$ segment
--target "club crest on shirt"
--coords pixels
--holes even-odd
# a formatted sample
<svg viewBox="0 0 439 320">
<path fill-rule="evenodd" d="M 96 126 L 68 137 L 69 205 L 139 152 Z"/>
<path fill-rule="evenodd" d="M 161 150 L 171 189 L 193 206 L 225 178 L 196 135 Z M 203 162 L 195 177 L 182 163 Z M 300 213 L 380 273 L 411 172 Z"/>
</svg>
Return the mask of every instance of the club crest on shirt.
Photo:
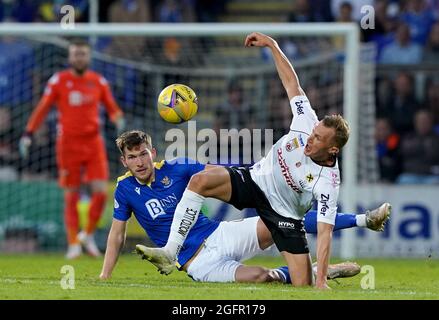
<svg viewBox="0 0 439 320">
<path fill-rule="evenodd" d="M 286 151 L 290 152 L 299 147 L 299 142 L 297 137 L 295 138 L 294 138 L 287 142 L 285 147 L 286 149 Z"/>
<path fill-rule="evenodd" d="M 165 188 L 166 188 L 170 187 L 172 183 L 172 179 L 171 178 L 170 180 L 168 176 L 165 176 L 161 181 L 161 182 Z"/>
<path fill-rule="evenodd" d="M 314 178 L 312 174 L 311 173 L 306 176 L 306 181 L 307 179 L 308 183 L 311 183 L 312 182 Z"/>
<path fill-rule="evenodd" d="M 298 169 L 301 165 L 301 162 L 299 161 L 298 163 L 297 161 L 295 165 Z"/>
</svg>

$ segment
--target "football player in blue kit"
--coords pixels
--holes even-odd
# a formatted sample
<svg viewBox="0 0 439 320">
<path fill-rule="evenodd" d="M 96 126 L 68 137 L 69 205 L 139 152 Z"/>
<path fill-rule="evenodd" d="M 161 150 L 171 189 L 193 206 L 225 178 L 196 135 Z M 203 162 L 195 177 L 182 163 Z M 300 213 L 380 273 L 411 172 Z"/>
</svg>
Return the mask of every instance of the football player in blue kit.
<svg viewBox="0 0 439 320">
<path fill-rule="evenodd" d="M 157 247 L 164 246 L 168 239 L 175 209 L 192 175 L 203 170 L 217 167 L 209 164 L 204 165 L 190 159 L 180 158 L 170 161 L 155 162 L 156 152 L 152 145 L 151 136 L 138 130 L 123 133 L 116 141 L 121 154 L 121 161 L 128 172 L 124 175 L 118 178 L 114 199 L 114 212 L 112 225 L 108 237 L 106 252 L 100 278 L 105 279 L 110 277 L 115 266 L 126 236 L 126 224 L 132 213 Z M 272 235 L 259 217 L 254 217 L 236 221 L 222 222 L 211 220 L 204 215 L 200 215 L 191 229 L 179 253 L 176 265 L 178 269 L 186 272 L 193 280 L 209 282 L 268 282 L 272 281 L 291 282 L 287 267 L 272 269 L 256 266 L 243 265 L 240 261 L 248 259 L 262 252 L 273 244 Z M 360 226 L 381 232 L 385 219 L 378 214 L 379 208 L 360 215 L 338 213 L 334 230 Z M 328 278 L 345 277 L 356 275 L 360 272 L 360 268 L 356 263 L 347 262 L 329 266 Z M 304 225 L 307 232 L 317 233 L 317 211 L 310 211 L 306 216 Z M 149 260 L 160 269 L 161 261 Z M 136 245 L 136 251 L 142 255 L 142 245 Z M 169 274 L 172 270 L 161 270 L 162 273 Z M 187 212 L 187 219 L 191 218 L 191 212 Z"/>
</svg>

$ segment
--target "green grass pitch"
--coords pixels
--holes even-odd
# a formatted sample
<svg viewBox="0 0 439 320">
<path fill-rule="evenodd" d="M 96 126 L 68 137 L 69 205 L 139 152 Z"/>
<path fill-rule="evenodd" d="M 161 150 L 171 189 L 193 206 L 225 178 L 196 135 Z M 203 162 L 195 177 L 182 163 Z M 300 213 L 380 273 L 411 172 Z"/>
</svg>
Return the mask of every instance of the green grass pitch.
<svg viewBox="0 0 439 320">
<path fill-rule="evenodd" d="M 352 278 L 338 279 L 338 282 L 328 281 L 333 291 L 321 292 L 311 288 L 295 288 L 277 283 L 265 284 L 234 284 L 200 283 L 192 281 L 184 272 L 175 272 L 168 276 L 160 275 L 154 267 L 134 254 L 126 254 L 121 256 L 111 280 L 101 281 L 98 278 L 103 259 L 95 259 L 84 257 L 74 261 L 66 261 L 61 254 L 39 255 L 0 255 L 0 299 L 87 299 L 176 300 L 183 299 L 206 300 L 249 300 L 266 299 L 270 300 L 305 299 L 439 299 L 439 260 L 431 259 L 418 260 L 400 259 L 357 259 L 358 264 L 373 266 L 375 274 L 375 289 L 361 289 L 362 278 L 371 273 L 362 273 Z M 64 275 L 60 272 L 63 265 L 70 265 L 74 267 L 75 277 L 75 289 L 65 290 L 61 288 L 61 280 Z M 250 264 L 257 264 L 272 267 L 283 265 L 282 259 L 275 257 L 259 257 L 246 262 Z M 331 262 L 338 262 L 334 258 Z"/>
</svg>

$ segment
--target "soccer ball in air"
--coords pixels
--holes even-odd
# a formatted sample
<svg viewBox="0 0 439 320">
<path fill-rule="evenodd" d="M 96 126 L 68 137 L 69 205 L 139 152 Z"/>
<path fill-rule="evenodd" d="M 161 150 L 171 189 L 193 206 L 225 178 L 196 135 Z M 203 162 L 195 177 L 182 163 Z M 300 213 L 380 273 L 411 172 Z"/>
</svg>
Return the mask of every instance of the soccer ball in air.
<svg viewBox="0 0 439 320">
<path fill-rule="evenodd" d="M 195 92 L 188 86 L 181 84 L 172 84 L 162 90 L 158 97 L 157 107 L 160 115 L 165 121 L 172 123 L 181 123 L 190 120 L 197 113 L 198 107 L 198 101 Z"/>
</svg>

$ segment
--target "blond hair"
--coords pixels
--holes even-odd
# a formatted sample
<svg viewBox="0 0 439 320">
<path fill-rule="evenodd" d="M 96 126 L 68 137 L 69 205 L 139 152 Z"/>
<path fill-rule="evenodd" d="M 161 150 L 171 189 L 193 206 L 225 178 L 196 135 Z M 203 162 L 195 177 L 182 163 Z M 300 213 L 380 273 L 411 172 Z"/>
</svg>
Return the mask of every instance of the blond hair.
<svg viewBox="0 0 439 320">
<path fill-rule="evenodd" d="M 343 148 L 343 147 L 347 142 L 349 138 L 349 133 L 350 131 L 349 126 L 347 122 L 342 116 L 337 114 L 337 115 L 326 115 L 322 121 L 324 126 L 330 128 L 334 128 L 335 130 L 335 137 L 334 137 L 336 145 L 339 149 Z"/>
</svg>

